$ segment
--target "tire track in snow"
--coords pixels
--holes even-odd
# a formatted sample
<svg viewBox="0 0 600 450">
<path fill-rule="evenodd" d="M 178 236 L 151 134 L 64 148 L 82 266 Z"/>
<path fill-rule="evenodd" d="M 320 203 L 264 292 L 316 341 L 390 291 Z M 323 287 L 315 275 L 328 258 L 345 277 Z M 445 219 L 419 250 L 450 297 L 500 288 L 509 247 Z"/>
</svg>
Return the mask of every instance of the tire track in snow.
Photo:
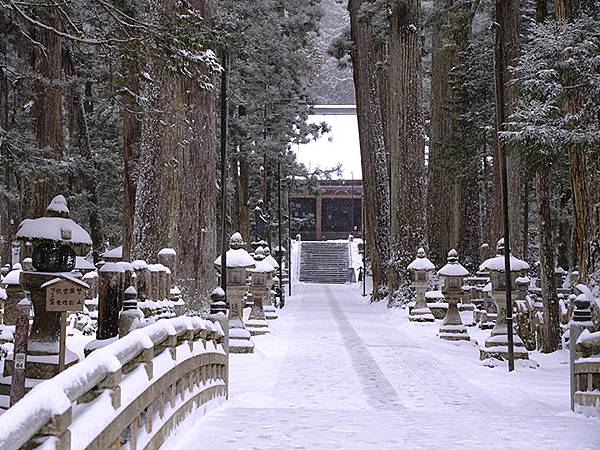
<svg viewBox="0 0 600 450">
<path fill-rule="evenodd" d="M 340 333 L 343 337 L 344 345 L 351 359 L 356 374 L 360 380 L 363 391 L 373 408 L 377 410 L 391 410 L 406 409 L 397 392 L 382 371 L 370 353 L 367 347 L 344 314 L 329 286 L 324 285 L 325 294 Z"/>
</svg>

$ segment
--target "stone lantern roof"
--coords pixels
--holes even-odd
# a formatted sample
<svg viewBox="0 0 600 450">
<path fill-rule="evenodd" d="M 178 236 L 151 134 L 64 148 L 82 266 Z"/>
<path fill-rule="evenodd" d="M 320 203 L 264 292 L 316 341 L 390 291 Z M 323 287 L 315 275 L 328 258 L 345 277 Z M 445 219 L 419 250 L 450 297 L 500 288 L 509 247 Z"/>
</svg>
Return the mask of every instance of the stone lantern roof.
<svg viewBox="0 0 600 450">
<path fill-rule="evenodd" d="M 240 232 L 235 232 L 230 239 L 230 248 L 226 253 L 226 260 L 227 268 L 236 268 L 240 269 L 255 268 L 255 261 L 249 253 L 243 248 L 244 243 Z M 221 256 L 219 255 L 214 262 L 216 268 L 221 268 Z"/>
<path fill-rule="evenodd" d="M 12 270 L 2 279 L 2 283 L 0 283 L 4 286 L 15 285 L 19 285 L 20 283 L 20 275 L 22 271 L 23 270 L 19 267 Z"/>
<path fill-rule="evenodd" d="M 461 277 L 468 276 L 469 274 L 468 270 L 458 262 L 458 256 L 456 250 L 452 249 L 448 254 L 448 263 L 439 270 L 438 273 L 439 276 L 450 277 Z"/>
<path fill-rule="evenodd" d="M 262 260 L 257 261 L 254 268 L 249 269 L 249 272 L 254 273 L 258 273 L 271 274 L 273 273 L 275 269 L 266 259 L 262 259 Z"/>
<path fill-rule="evenodd" d="M 16 234 L 17 239 L 24 241 L 44 241 L 57 242 L 86 250 L 90 248 L 92 244 L 91 238 L 86 230 L 69 218 L 69 210 L 65 199 L 61 194 L 52 200 L 47 209 L 47 216 L 36 219 L 26 219 L 22 221 Z"/>
<path fill-rule="evenodd" d="M 504 244 L 504 239 L 499 239 L 497 246 L 497 255 L 484 261 L 479 268 L 480 271 L 486 271 L 505 272 L 505 267 Z M 510 272 L 519 272 L 529 269 L 529 264 L 515 257 L 511 253 L 510 258 Z"/>
<path fill-rule="evenodd" d="M 409 264 L 407 268 L 409 270 L 416 270 L 429 271 L 434 269 L 435 267 L 434 265 L 426 256 L 424 249 L 420 247 L 417 252 L 416 259 Z"/>
</svg>

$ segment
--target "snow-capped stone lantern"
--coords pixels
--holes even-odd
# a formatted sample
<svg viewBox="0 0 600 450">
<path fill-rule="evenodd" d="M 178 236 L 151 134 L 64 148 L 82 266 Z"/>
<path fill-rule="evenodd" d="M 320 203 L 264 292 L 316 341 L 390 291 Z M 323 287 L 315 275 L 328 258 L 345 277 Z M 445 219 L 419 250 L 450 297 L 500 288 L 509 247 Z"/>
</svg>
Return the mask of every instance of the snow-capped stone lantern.
<svg viewBox="0 0 600 450">
<path fill-rule="evenodd" d="M 235 232 L 230 239 L 230 248 L 226 253 L 226 272 L 227 298 L 229 302 L 230 309 L 229 322 L 229 348 L 231 353 L 252 353 L 254 349 L 254 343 L 251 339 L 251 335 L 245 327 L 243 320 L 244 296 L 248 290 L 247 279 L 247 270 L 255 268 L 255 261 L 244 248 L 244 242 L 240 232 Z M 214 262 L 215 267 L 222 273 L 221 260 L 221 255 Z"/>
<path fill-rule="evenodd" d="M 480 266 L 480 271 L 484 271 L 489 272 L 492 286 L 491 295 L 496 306 L 497 314 L 496 324 L 492 330 L 491 335 L 485 342 L 484 347 L 480 348 L 480 360 L 486 360 L 490 358 L 508 360 L 508 341 L 506 315 L 506 309 L 507 305 L 506 296 L 505 258 L 504 253 L 504 239 L 500 239 L 497 244 L 497 255 L 484 261 Z M 511 286 L 514 291 L 517 287 L 517 278 L 526 276 L 530 265 L 510 254 L 510 268 Z M 513 336 L 514 348 L 514 359 L 529 359 L 529 354 L 525 347 L 523 342 L 516 332 Z"/>
<path fill-rule="evenodd" d="M 210 314 L 222 314 L 227 315 L 227 309 L 226 298 L 225 293 L 221 287 L 216 287 L 212 292 L 210 296 L 211 301 L 210 308 Z"/>
<path fill-rule="evenodd" d="M 435 267 L 431 261 L 427 258 L 423 248 L 419 248 L 417 252 L 416 259 L 411 262 L 407 268 L 410 272 L 411 276 L 412 284 L 416 294 L 416 302 L 409 315 L 409 320 L 413 321 L 428 322 L 433 322 L 435 319 L 427 305 L 425 295 L 428 284 L 428 275 Z"/>
<path fill-rule="evenodd" d="M 443 283 L 442 291 L 448 304 L 448 309 L 438 333 L 439 338 L 449 340 L 470 340 L 466 327 L 463 325 L 457 304 L 461 300 L 463 279 L 470 274 L 467 269 L 459 263 L 456 250 L 453 249 L 448 253 L 447 264 L 438 271 L 438 276 L 442 277 Z"/>
<path fill-rule="evenodd" d="M 554 271 L 555 281 L 555 286 L 558 290 L 559 289 L 563 288 L 564 280 L 566 276 L 566 272 L 563 268 L 558 265 L 557 266 Z"/>
<path fill-rule="evenodd" d="M 58 195 L 48 204 L 46 217 L 24 220 L 20 225 L 16 235 L 22 246 L 32 246 L 32 265 L 35 270 L 21 272 L 20 283 L 24 290 L 29 291 L 34 310 L 34 318 L 27 345 L 28 354 L 37 358 L 27 364 L 27 378 L 45 379 L 55 376 L 59 370 L 59 354 L 61 327 L 61 315 L 84 306 L 85 291 L 90 286 L 74 278 L 71 272 L 76 266 L 76 255 L 84 255 L 90 250 L 92 243 L 90 236 L 82 227 L 69 218 L 69 211 L 66 200 L 62 195 Z M 65 369 L 78 361 L 78 356 L 65 348 Z M 6 368 L 12 368 L 12 364 L 5 364 L 5 376 L 9 375 Z M 64 292 L 56 296 L 59 285 Z"/>
<path fill-rule="evenodd" d="M 272 279 L 274 271 L 274 267 L 266 260 L 262 247 L 257 247 L 254 258 L 256 262 L 255 268 L 249 270 L 251 274 L 251 278 L 252 282 L 250 290 L 254 298 L 254 302 L 246 325 L 252 335 L 260 335 L 268 333 L 268 325 L 263 307 L 263 301 L 267 296 L 272 283 Z"/>
</svg>

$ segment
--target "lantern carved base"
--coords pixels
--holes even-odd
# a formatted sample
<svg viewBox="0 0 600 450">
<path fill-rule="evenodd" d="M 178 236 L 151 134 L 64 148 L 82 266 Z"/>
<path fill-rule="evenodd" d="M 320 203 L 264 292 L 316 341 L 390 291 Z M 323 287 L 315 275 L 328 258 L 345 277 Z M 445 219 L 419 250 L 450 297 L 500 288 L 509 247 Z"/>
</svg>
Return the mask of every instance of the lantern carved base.
<svg viewBox="0 0 600 450">
<path fill-rule="evenodd" d="M 505 325 L 504 327 L 496 327 L 492 332 L 492 334 L 485 342 L 484 347 L 480 347 L 480 360 L 495 359 L 504 361 L 508 360 L 508 337 Z M 513 334 L 514 354 L 514 358 L 516 359 L 529 360 L 529 354 L 523 342 L 516 332 Z"/>
<path fill-rule="evenodd" d="M 266 288 L 252 286 L 251 289 L 254 300 L 252 306 L 248 319 L 245 322 L 246 327 L 252 336 L 259 335 L 263 335 L 269 333 L 268 325 L 263 307 L 263 300 L 266 296 L 267 292 Z"/>
<path fill-rule="evenodd" d="M 270 294 L 264 299 L 263 304 L 263 309 L 265 313 L 265 316 L 267 320 L 274 320 L 278 318 L 277 310 L 276 308 L 272 303 L 271 298 L 271 294 Z"/>
<path fill-rule="evenodd" d="M 438 333 L 440 339 L 456 341 L 470 341 L 470 337 L 465 326 L 463 324 L 457 305 L 458 299 L 448 298 L 448 310 Z"/>
<path fill-rule="evenodd" d="M 416 292 L 416 302 L 413 308 L 411 309 L 408 317 L 410 321 L 423 322 L 432 322 L 436 320 L 432 313 L 426 302 L 425 295 L 426 283 L 422 286 L 415 282 L 413 282 Z"/>
</svg>

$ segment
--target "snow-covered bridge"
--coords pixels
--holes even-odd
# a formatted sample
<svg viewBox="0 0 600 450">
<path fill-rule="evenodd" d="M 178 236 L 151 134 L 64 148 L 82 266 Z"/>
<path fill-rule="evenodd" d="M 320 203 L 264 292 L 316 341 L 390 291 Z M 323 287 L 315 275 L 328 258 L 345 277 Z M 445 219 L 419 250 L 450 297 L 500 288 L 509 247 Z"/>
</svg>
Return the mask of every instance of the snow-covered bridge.
<svg viewBox="0 0 600 450">
<path fill-rule="evenodd" d="M 165 320 L 134 331 L 109 345 L 95 351 L 82 361 L 51 379 L 43 382 L 1 416 L 0 425 L 0 448 L 4 450 L 31 448 L 81 449 L 86 448 L 158 448 L 178 425 L 192 413 L 200 414 L 212 404 L 225 400 L 227 393 L 227 332 L 226 319 L 215 317 L 213 321 L 184 316 Z"/>
</svg>

